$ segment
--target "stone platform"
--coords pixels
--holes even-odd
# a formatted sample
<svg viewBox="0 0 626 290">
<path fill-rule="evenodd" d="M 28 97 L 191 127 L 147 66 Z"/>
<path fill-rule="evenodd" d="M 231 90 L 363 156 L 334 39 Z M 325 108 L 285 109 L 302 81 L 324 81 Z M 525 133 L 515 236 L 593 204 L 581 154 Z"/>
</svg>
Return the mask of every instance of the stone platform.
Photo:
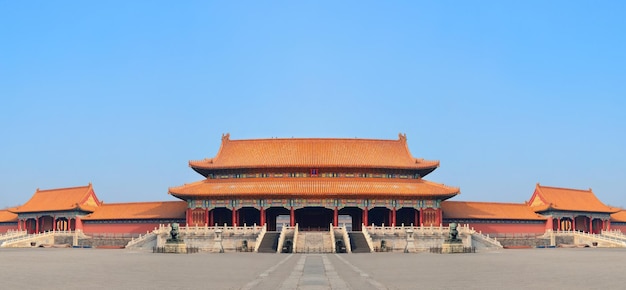
<svg viewBox="0 0 626 290">
<path fill-rule="evenodd" d="M 179 242 L 167 242 L 164 246 L 164 252 L 167 253 L 187 253 L 187 247 L 185 243 Z"/>
<path fill-rule="evenodd" d="M 444 242 L 442 245 L 442 252 L 443 254 L 458 253 L 464 253 L 464 247 L 462 243 L 448 242 Z"/>
</svg>

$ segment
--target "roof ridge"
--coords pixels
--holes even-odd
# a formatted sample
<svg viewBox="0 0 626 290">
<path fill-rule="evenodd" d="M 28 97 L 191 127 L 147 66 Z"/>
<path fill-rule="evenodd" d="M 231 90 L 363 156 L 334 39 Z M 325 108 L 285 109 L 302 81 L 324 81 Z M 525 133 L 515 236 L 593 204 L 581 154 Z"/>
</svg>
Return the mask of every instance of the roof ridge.
<svg viewBox="0 0 626 290">
<path fill-rule="evenodd" d="M 332 140 L 338 140 L 342 141 L 345 140 L 368 141 L 395 141 L 399 142 L 402 141 L 406 141 L 406 134 L 400 134 L 398 139 L 369 138 L 360 138 L 356 137 L 352 138 L 344 137 L 338 137 L 334 138 L 326 137 L 283 137 L 261 138 L 237 139 L 224 138 L 231 136 L 227 133 L 222 140 L 231 142 L 260 141 L 272 141 L 279 140 L 277 141 L 288 140 L 296 140 L 294 141 L 304 140 L 308 141 L 315 140 L 325 141 Z"/>
<path fill-rule="evenodd" d="M 518 205 L 527 205 L 524 203 L 504 202 L 496 202 L 478 201 L 461 201 L 447 200 L 442 202 L 458 202 L 471 203 L 490 204 L 501 204 Z"/>
<path fill-rule="evenodd" d="M 36 191 L 38 192 L 55 191 L 71 189 L 86 188 L 88 188 L 92 186 L 92 185 L 90 182 L 88 185 L 84 186 L 78 186 L 68 187 L 58 188 L 46 189 L 42 190 L 38 188 L 37 189 Z"/>
<path fill-rule="evenodd" d="M 584 190 L 586 189 L 570 188 L 563 187 L 551 186 L 547 186 L 541 185 L 538 183 L 537 182 L 537 186 L 541 188 L 561 189 L 563 189 L 564 190 L 588 192 L 592 192 L 592 190 L 591 188 Z"/>
<path fill-rule="evenodd" d="M 184 202 L 186 201 L 182 201 L 178 200 L 179 201 L 173 200 L 169 200 L 171 201 L 155 201 L 137 202 L 128 202 L 110 203 L 105 203 L 101 205 L 108 205 L 106 206 L 115 205 L 121 205 L 138 204 L 143 204 L 160 203 L 171 202 L 173 203 Z"/>
</svg>

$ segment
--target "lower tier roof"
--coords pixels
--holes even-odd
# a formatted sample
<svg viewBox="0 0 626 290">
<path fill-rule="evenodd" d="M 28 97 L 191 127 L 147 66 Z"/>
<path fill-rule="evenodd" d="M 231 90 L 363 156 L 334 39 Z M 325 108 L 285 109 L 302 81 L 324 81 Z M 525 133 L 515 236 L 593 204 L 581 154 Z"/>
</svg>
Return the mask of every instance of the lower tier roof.
<svg viewBox="0 0 626 290">
<path fill-rule="evenodd" d="M 431 198 L 435 197 L 446 198 L 459 194 L 459 188 L 449 186 L 420 179 L 393 179 L 371 178 L 244 178 L 240 179 L 207 179 L 197 182 L 169 189 L 169 193 L 180 198 L 203 198 L 208 197 L 239 198 L 264 196 L 268 198 L 279 197 L 304 197 L 308 196 L 325 197 L 345 197 L 349 198 L 360 197 L 392 197 Z"/>
<path fill-rule="evenodd" d="M 444 219 L 470 219 L 503 220 L 546 220 L 546 218 L 536 213 L 527 205 L 523 203 L 507 203 L 485 202 L 448 201 L 446 201 L 441 204 Z"/>
<path fill-rule="evenodd" d="M 185 219 L 185 211 L 187 207 L 187 203 L 182 201 L 165 201 L 163 202 L 147 202 L 125 203 L 119 203 L 103 204 L 93 213 L 83 218 L 83 220 L 116 220 L 139 219 Z"/>
</svg>

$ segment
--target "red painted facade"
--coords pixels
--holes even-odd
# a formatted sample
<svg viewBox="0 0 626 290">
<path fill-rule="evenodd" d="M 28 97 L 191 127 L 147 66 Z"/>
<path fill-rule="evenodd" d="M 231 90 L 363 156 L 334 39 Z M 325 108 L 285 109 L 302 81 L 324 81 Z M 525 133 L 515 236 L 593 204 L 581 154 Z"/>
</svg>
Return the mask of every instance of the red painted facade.
<svg viewBox="0 0 626 290">
<path fill-rule="evenodd" d="M 83 223 L 83 232 L 87 234 L 105 233 L 118 234 L 144 234 L 149 231 L 151 231 L 159 227 L 159 223 Z"/>
</svg>

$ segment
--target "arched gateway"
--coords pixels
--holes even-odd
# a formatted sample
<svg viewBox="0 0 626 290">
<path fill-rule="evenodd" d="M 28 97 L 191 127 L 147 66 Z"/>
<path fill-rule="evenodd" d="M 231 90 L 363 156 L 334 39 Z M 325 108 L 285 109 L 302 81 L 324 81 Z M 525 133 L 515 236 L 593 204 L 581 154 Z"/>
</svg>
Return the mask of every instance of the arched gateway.
<svg viewBox="0 0 626 290">
<path fill-rule="evenodd" d="M 400 134 L 399 140 L 303 138 L 231 140 L 228 133 L 222 137 L 221 147 L 214 158 L 188 162 L 190 167 L 203 176 L 204 180 L 169 189 L 170 194 L 186 201 L 188 205 L 186 218 L 188 225 L 250 225 L 254 223 L 268 226 L 268 230 L 276 230 L 278 222 L 293 225 L 297 223 L 302 230 L 326 230 L 330 224 L 338 225 L 340 216 L 348 216 L 353 230 L 361 229 L 361 224 L 392 225 L 398 224 L 437 225 L 442 223 L 441 202 L 459 193 L 459 188 L 451 187 L 421 179 L 439 166 L 439 162 L 414 158 L 409 151 L 405 135 Z M 289 219 L 279 219 L 288 215 Z"/>
</svg>

